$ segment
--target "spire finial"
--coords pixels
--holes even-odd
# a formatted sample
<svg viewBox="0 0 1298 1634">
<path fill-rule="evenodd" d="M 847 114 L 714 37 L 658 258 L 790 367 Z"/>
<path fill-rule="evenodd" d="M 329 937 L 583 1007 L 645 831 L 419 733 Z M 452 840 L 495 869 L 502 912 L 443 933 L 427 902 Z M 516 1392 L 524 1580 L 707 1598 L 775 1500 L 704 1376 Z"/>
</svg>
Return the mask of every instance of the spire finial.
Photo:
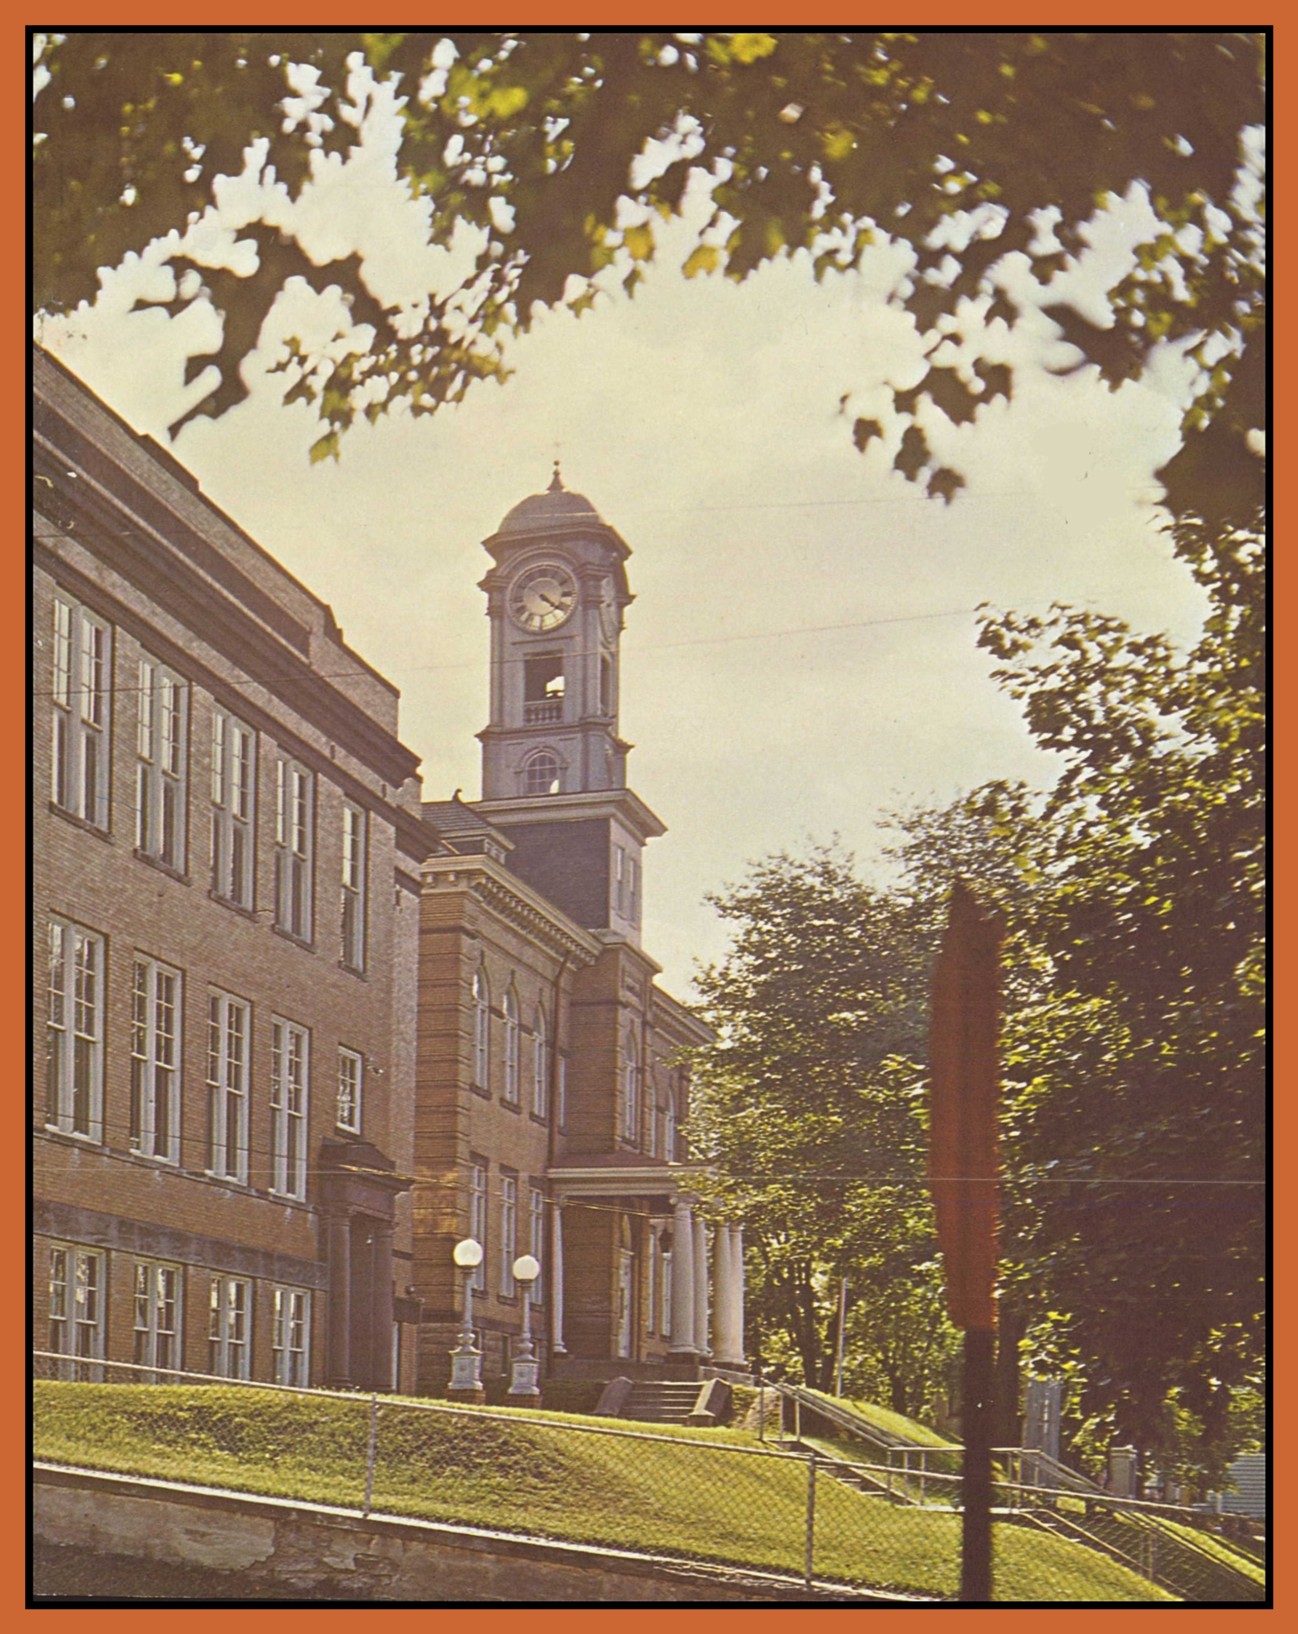
<svg viewBox="0 0 1298 1634">
<path fill-rule="evenodd" d="M 548 487 L 548 492 L 560 492 L 565 490 L 560 471 L 560 462 L 557 456 L 553 463 L 553 475 Z"/>
</svg>

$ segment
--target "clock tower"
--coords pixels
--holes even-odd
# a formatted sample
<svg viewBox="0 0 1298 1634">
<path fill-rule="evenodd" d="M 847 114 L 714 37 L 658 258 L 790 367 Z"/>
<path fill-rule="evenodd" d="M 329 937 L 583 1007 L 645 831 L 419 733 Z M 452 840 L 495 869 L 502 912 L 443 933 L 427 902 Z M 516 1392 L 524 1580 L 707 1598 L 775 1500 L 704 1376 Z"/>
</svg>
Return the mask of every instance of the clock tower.
<svg viewBox="0 0 1298 1634">
<path fill-rule="evenodd" d="M 516 504 L 484 544 L 494 563 L 482 581 L 491 631 L 490 721 L 479 737 L 483 747 L 483 799 L 476 808 L 507 832 L 513 845 L 509 866 L 585 927 L 639 944 L 642 848 L 646 840 L 665 831 L 662 823 L 626 785 L 627 744 L 618 736 L 619 646 L 624 610 L 632 600 L 624 567 L 631 549 L 585 497 L 564 488 L 557 466 L 549 488 Z"/>
</svg>

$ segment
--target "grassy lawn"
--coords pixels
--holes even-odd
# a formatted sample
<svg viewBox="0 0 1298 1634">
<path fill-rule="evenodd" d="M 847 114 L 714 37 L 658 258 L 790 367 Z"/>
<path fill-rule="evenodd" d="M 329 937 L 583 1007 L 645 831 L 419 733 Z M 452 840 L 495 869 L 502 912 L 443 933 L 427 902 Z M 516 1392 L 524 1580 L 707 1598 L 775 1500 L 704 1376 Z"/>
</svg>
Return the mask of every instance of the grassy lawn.
<svg viewBox="0 0 1298 1634">
<path fill-rule="evenodd" d="M 937 1447 L 949 1447 L 959 1445 L 926 1426 L 899 1413 L 870 1402 L 845 1399 L 841 1403 L 869 1424 L 886 1433 L 922 1446 Z M 840 1404 L 837 1398 L 815 1391 L 808 1391 L 832 1405 Z"/>
<path fill-rule="evenodd" d="M 808 1478 L 801 1460 L 753 1453 L 757 1440 L 737 1430 L 678 1430 L 643 1440 L 588 1433 L 610 1422 L 566 1415 L 430 1411 L 391 1398 L 380 1405 L 372 1507 L 374 1511 L 801 1575 L 803 1569 Z M 100 1385 L 44 1381 L 35 1385 L 34 1448 L 39 1460 L 349 1507 L 362 1505 L 369 1401 L 302 1396 L 248 1388 Z M 950 1597 L 957 1588 L 960 1517 L 909 1510 L 849 1489 L 823 1475 L 817 1480 L 814 1573 L 817 1578 Z M 1011 1600 L 1145 1600 L 1170 1598 L 1135 1574 L 1078 1544 L 1008 1524 L 996 1527 L 996 1597 Z"/>
</svg>

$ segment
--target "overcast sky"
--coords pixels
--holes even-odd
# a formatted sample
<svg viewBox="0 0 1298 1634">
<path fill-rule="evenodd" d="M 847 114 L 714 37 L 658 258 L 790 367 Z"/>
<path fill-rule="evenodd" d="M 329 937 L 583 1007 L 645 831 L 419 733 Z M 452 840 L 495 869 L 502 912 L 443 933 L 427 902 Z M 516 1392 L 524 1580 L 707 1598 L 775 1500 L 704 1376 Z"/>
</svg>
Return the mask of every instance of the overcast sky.
<svg viewBox="0 0 1298 1634">
<path fill-rule="evenodd" d="M 281 408 L 282 377 L 249 374 L 252 398 L 219 420 L 191 422 L 172 447 L 209 496 L 331 606 L 350 644 L 401 687 L 403 739 L 422 757 L 426 798 L 479 794 L 479 729 L 487 722 L 487 639 L 481 543 L 515 502 L 546 485 L 557 452 L 565 476 L 628 541 L 633 592 L 622 643 L 622 734 L 634 744 L 628 781 L 669 826 L 647 851 L 644 938 L 671 988 L 688 999 L 694 961 L 718 958 L 726 939 L 703 894 L 738 879 L 756 856 L 840 835 L 869 875 L 880 870 L 878 816 L 903 806 L 944 801 L 990 777 L 1049 781 L 1052 762 L 1034 748 L 975 645 L 975 605 L 1044 611 L 1053 599 L 1091 607 L 1191 640 L 1203 605 L 1163 534 L 1153 472 L 1174 450 L 1186 375 L 1175 356 L 1115 394 L 1083 372 L 1066 380 L 1021 371 L 1013 404 L 997 403 L 959 434 L 929 430 L 934 449 L 969 481 L 949 508 L 891 472 L 892 446 L 860 456 L 850 443 L 851 418 L 885 408 L 888 385 L 910 386 L 923 370 L 912 324 L 884 304 L 906 262 L 884 246 L 859 271 L 816 285 L 802 260 L 765 267 L 742 285 L 681 277 L 682 233 L 633 299 L 609 296 L 579 319 L 552 313 L 511 349 L 512 379 L 473 387 L 463 405 L 415 422 L 396 414 L 345 436 L 341 463 L 308 464 L 307 450 L 321 429 L 304 407 Z M 96 309 L 38 328 L 38 337 L 139 431 L 158 437 L 202 388 L 182 385 L 185 352 L 205 339 L 202 315 L 126 314 L 148 272 L 147 262 L 108 279 Z M 419 243 L 419 218 L 395 195 L 380 130 L 364 156 L 316 190 L 307 206 L 321 245 L 382 255 L 389 287 L 415 287 L 438 269 Z M 1031 313 L 1012 334 L 998 324 L 992 340 L 1006 359 L 1060 365 L 1077 356 Z M 1092 292 L 1130 242 L 1141 211 L 1135 200 L 1097 244 L 1092 268 L 1049 296 Z M 221 218 L 201 225 L 209 246 L 250 208 L 247 186 L 229 189 Z M 303 333 L 313 312 L 287 298 L 273 317 L 278 334 Z"/>
</svg>

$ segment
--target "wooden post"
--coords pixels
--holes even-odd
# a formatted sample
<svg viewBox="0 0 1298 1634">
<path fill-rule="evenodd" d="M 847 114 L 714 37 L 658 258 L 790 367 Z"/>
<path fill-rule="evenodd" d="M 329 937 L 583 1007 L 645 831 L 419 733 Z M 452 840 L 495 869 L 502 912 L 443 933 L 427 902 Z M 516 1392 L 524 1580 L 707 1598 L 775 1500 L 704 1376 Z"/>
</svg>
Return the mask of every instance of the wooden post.
<svg viewBox="0 0 1298 1634">
<path fill-rule="evenodd" d="M 991 1392 L 994 1369 L 994 1330 L 969 1328 L 964 1337 L 962 1510 L 963 1514 L 960 1601 L 985 1604 L 991 1601 Z"/>
</svg>

